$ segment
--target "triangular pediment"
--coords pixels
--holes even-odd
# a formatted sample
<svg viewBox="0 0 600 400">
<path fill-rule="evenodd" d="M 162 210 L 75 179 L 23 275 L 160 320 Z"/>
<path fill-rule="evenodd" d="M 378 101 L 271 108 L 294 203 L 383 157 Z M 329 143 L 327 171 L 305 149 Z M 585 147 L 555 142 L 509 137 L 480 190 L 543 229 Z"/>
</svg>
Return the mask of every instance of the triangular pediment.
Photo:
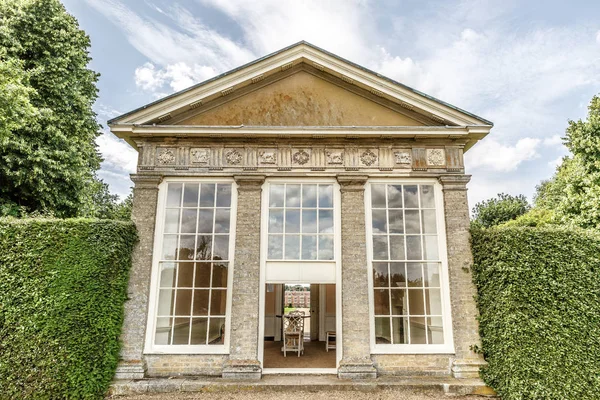
<svg viewBox="0 0 600 400">
<path fill-rule="evenodd" d="M 164 122 L 179 125 L 195 125 L 208 126 L 231 125 L 260 126 L 416 126 L 431 125 L 435 123 L 417 115 L 411 118 L 406 111 L 392 104 L 384 105 L 380 99 L 365 91 L 356 90 L 343 82 L 333 82 L 303 69 L 280 79 L 268 82 L 253 90 L 249 90 L 227 99 L 218 100 L 172 121 Z"/>
</svg>

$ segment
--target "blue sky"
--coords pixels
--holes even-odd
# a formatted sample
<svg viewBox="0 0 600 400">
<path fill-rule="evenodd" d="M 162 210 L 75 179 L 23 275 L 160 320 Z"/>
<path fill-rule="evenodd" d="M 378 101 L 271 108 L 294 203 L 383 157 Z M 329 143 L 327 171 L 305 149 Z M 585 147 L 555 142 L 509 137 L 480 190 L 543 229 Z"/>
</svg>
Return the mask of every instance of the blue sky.
<svg viewBox="0 0 600 400">
<path fill-rule="evenodd" d="M 95 107 L 102 125 L 108 119 L 298 41 L 304 40 L 494 122 L 493 132 L 465 155 L 467 173 L 474 175 L 469 187 L 470 205 L 501 192 L 531 196 L 539 182 L 550 177 L 566 151 L 561 141 L 568 119 L 584 118 L 591 97 L 600 92 L 600 1 L 476 0 L 440 1 L 261 0 L 62 0 L 91 38 L 91 68 L 102 74 L 99 82 L 100 96 Z M 128 174 L 135 171 L 137 152 L 106 130 L 97 142 L 104 158 L 100 175 L 118 195 L 125 196 L 132 184 Z"/>
</svg>

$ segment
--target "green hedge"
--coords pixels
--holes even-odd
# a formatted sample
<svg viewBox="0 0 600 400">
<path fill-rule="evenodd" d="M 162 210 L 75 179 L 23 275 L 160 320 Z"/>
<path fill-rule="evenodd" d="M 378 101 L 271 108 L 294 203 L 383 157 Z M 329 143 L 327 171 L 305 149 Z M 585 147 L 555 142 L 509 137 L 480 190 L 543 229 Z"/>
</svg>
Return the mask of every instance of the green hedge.
<svg viewBox="0 0 600 400">
<path fill-rule="evenodd" d="M 600 399 L 600 237 L 587 231 L 556 227 L 534 228 L 512 227 L 499 227 L 487 229 L 473 229 L 474 279 L 478 292 L 477 300 L 480 313 L 480 329 L 483 350 L 488 366 L 482 370 L 483 379 L 504 399 Z"/>
<path fill-rule="evenodd" d="M 120 332 L 132 249 L 137 237 L 133 223 L 107 220 L 73 219 L 69 220 L 47 219 L 0 219 L 0 399 L 58 399 L 103 398 L 114 373 L 118 358 Z"/>
</svg>

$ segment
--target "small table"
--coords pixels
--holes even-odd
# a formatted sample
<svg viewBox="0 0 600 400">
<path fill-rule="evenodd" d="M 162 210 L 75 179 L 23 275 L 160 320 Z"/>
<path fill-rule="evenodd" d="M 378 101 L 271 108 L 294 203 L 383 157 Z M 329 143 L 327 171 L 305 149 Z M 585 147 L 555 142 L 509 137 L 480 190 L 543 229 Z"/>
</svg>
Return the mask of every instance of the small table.
<svg viewBox="0 0 600 400">
<path fill-rule="evenodd" d="M 335 341 L 331 342 L 330 338 L 331 339 L 336 339 L 336 332 L 334 331 L 327 331 L 326 334 L 326 340 L 325 342 L 326 346 L 326 350 L 328 353 L 329 349 L 335 349 L 336 347 Z"/>
</svg>

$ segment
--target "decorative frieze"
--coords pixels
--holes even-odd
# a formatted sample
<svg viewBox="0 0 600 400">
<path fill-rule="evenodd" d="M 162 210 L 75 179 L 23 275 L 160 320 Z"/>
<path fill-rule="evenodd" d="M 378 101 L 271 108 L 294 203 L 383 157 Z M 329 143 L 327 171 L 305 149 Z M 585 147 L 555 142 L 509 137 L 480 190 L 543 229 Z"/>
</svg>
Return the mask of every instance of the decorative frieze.
<svg viewBox="0 0 600 400">
<path fill-rule="evenodd" d="M 241 163 L 242 159 L 242 155 L 240 151 L 236 149 L 229 149 L 225 151 L 225 160 L 228 164 L 233 165 L 238 165 Z"/>
<path fill-rule="evenodd" d="M 277 154 L 275 150 L 260 150 L 259 153 L 259 164 L 268 164 L 273 165 L 277 164 Z"/>
<path fill-rule="evenodd" d="M 190 149 L 190 160 L 192 164 L 208 164 L 210 160 L 210 149 L 208 148 L 194 148 Z"/>
<path fill-rule="evenodd" d="M 394 152 L 394 158 L 395 164 L 396 164 L 404 166 L 409 166 L 413 163 L 412 162 L 411 150 L 398 150 Z"/>
<path fill-rule="evenodd" d="M 427 149 L 426 151 L 427 163 L 428 166 L 432 166 L 436 167 L 445 165 L 445 154 L 444 149 Z"/>
<path fill-rule="evenodd" d="M 307 151 L 303 150 L 299 150 L 295 152 L 294 152 L 292 156 L 292 160 L 294 164 L 301 165 L 305 165 L 310 159 L 310 155 Z"/>
<path fill-rule="evenodd" d="M 337 150 L 330 150 L 326 152 L 327 158 L 327 164 L 332 165 L 342 165 L 344 161 L 344 154 L 343 150 L 339 150 L 335 149 Z"/>
<path fill-rule="evenodd" d="M 175 158 L 175 153 L 174 149 L 168 148 L 159 148 L 157 152 L 157 163 L 160 165 L 171 165 L 175 164 L 176 156 Z"/>
<path fill-rule="evenodd" d="M 363 165 L 368 166 L 372 166 L 376 164 L 378 160 L 378 156 L 371 150 L 366 150 L 361 153 L 360 160 Z"/>
</svg>

